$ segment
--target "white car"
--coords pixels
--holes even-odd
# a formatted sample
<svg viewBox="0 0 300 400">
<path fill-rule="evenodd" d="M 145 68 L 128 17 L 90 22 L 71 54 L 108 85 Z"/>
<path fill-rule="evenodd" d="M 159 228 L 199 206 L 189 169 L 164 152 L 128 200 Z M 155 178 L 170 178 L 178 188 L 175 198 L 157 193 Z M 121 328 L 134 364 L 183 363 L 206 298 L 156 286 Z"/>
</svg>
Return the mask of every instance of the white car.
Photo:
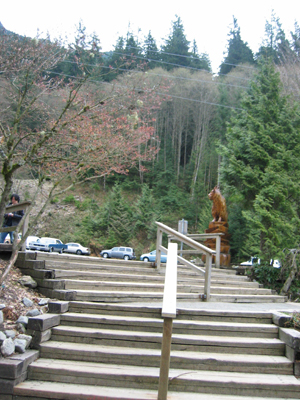
<svg viewBox="0 0 300 400">
<path fill-rule="evenodd" d="M 255 264 L 260 264 L 260 259 L 257 257 L 251 257 L 251 259 L 247 261 L 240 264 L 242 266 L 253 266 Z"/>
<path fill-rule="evenodd" d="M 90 249 L 82 246 L 78 243 L 66 243 L 67 247 L 68 248 L 63 251 L 66 253 L 71 253 L 79 255 L 85 254 L 88 255 L 90 254 Z"/>
<path fill-rule="evenodd" d="M 39 238 L 40 240 L 40 237 L 34 236 L 28 236 L 25 242 L 27 251 L 29 248 L 29 243 L 34 242 L 36 242 Z"/>
<path fill-rule="evenodd" d="M 239 265 L 244 266 L 253 266 L 255 264 L 259 264 L 260 266 L 260 259 L 257 257 L 250 257 L 252 258 L 248 261 L 244 262 Z M 281 268 L 281 264 L 279 260 L 276 259 L 272 260 L 271 258 L 270 262 L 270 266 L 273 266 L 275 268 Z"/>
</svg>

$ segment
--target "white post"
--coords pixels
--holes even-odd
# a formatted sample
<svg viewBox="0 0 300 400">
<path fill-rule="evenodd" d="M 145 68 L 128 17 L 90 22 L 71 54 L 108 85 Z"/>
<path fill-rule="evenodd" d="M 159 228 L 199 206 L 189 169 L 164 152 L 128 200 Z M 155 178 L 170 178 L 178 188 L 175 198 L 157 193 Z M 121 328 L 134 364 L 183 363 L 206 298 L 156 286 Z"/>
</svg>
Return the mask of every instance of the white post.
<svg viewBox="0 0 300 400">
<path fill-rule="evenodd" d="M 204 290 L 205 300 L 208 301 L 210 300 L 210 287 L 211 275 L 212 259 L 212 255 L 208 254 L 206 254 L 205 273 L 205 279 Z"/>
<path fill-rule="evenodd" d="M 155 260 L 156 268 L 158 269 L 160 268 L 161 260 L 161 251 L 160 247 L 162 244 L 162 231 L 158 226 L 157 233 L 156 251 L 156 262 Z"/>
<path fill-rule="evenodd" d="M 164 293 L 163 297 L 162 316 L 164 317 L 163 332 L 162 345 L 161 352 L 160 371 L 158 393 L 158 400 L 167 400 L 168 386 L 169 379 L 170 357 L 172 336 L 173 318 L 176 318 L 176 309 L 177 287 L 177 259 L 178 243 L 169 243 L 168 250 L 168 255 L 166 267 Z"/>
<path fill-rule="evenodd" d="M 221 242 L 221 238 L 222 237 L 218 236 L 216 238 L 216 249 L 215 262 L 216 268 L 220 268 L 220 252 Z"/>
</svg>

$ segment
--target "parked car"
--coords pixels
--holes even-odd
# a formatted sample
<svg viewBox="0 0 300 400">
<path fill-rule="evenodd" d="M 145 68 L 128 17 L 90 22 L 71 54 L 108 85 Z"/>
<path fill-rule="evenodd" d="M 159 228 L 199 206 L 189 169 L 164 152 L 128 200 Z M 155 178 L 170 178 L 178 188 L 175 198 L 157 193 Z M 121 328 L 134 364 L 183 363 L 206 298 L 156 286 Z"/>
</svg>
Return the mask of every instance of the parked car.
<svg viewBox="0 0 300 400">
<path fill-rule="evenodd" d="M 67 249 L 67 245 L 63 244 L 61 240 L 55 238 L 43 237 L 41 238 L 40 238 L 35 241 L 29 243 L 29 249 L 32 250 L 36 250 L 50 252 L 56 251 L 60 253 L 64 252 L 65 249 Z"/>
<path fill-rule="evenodd" d="M 244 266 L 253 266 L 255 264 L 260 264 L 260 259 L 257 257 L 251 257 L 250 260 L 244 262 L 239 265 Z"/>
<path fill-rule="evenodd" d="M 37 236 L 28 236 L 25 242 L 26 247 L 27 251 L 29 249 L 29 245 L 31 242 L 35 242 L 39 239 L 41 238 Z"/>
<path fill-rule="evenodd" d="M 66 243 L 67 247 L 68 248 L 63 251 L 66 253 L 71 253 L 79 255 L 85 254 L 88 255 L 90 254 L 90 249 L 85 247 L 84 247 L 78 243 Z"/>
<path fill-rule="evenodd" d="M 261 260 L 257 257 L 250 257 L 252 258 L 248 261 L 244 262 L 239 265 L 243 266 L 253 266 L 255 264 L 260 264 Z M 271 259 L 270 262 L 270 266 L 273 266 L 275 268 L 280 268 L 281 266 L 281 264 L 279 260 L 277 259 Z"/>
<path fill-rule="evenodd" d="M 140 260 L 146 262 L 155 262 L 156 258 L 156 250 L 155 250 L 148 253 L 143 254 L 140 256 Z M 166 263 L 167 261 L 167 256 L 166 254 L 162 252 L 161 255 L 161 261 L 162 263 Z"/>
<path fill-rule="evenodd" d="M 100 255 L 104 258 L 117 258 L 127 260 L 132 260 L 136 259 L 135 253 L 133 248 L 125 247 L 115 247 L 109 250 L 104 250 L 100 252 Z"/>
</svg>

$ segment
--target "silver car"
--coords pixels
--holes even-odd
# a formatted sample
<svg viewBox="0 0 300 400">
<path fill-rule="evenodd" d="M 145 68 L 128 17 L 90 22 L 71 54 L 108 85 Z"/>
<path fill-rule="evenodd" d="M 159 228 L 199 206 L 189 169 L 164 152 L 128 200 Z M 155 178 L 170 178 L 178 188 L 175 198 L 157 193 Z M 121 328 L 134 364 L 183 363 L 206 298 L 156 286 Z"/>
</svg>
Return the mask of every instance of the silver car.
<svg viewBox="0 0 300 400">
<path fill-rule="evenodd" d="M 104 250 L 100 252 L 100 255 L 104 258 L 117 258 L 127 260 L 132 260 L 136 259 L 135 253 L 133 248 L 125 247 L 115 247 L 109 250 Z"/>
<path fill-rule="evenodd" d="M 66 243 L 67 247 L 68 248 L 63 251 L 66 253 L 71 253 L 79 255 L 84 255 L 82 254 L 89 255 L 90 255 L 90 249 L 86 247 L 84 247 L 78 243 Z"/>
</svg>

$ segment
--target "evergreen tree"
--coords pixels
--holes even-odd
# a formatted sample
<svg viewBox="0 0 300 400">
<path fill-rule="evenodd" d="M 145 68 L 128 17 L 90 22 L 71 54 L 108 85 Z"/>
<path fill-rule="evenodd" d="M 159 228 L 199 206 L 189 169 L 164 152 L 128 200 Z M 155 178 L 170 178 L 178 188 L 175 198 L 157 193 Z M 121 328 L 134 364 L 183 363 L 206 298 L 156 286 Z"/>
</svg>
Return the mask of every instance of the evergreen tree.
<svg viewBox="0 0 300 400">
<path fill-rule="evenodd" d="M 177 67 L 181 66 L 185 67 L 190 65 L 190 55 L 189 50 L 190 42 L 186 38 L 183 25 L 180 17 L 176 16 L 177 17 L 176 21 L 172 22 L 172 30 L 169 36 L 165 41 L 165 45 L 161 46 L 161 58 L 164 63 L 164 69 L 171 70 Z"/>
<path fill-rule="evenodd" d="M 297 22 L 296 21 L 294 27 L 294 32 L 291 32 L 292 37 L 293 41 L 292 44 L 292 48 L 293 50 L 295 55 L 299 58 L 300 56 L 300 28 Z"/>
<path fill-rule="evenodd" d="M 159 212 L 158 207 L 152 192 L 148 185 L 144 184 L 142 187 L 142 192 L 135 204 L 134 207 L 135 232 L 139 235 L 145 236 L 145 238 L 154 240 L 156 237 L 157 228 L 155 224 L 155 221 L 159 220 Z"/>
<path fill-rule="evenodd" d="M 120 36 L 117 40 L 116 44 L 114 46 L 114 50 L 108 54 L 106 55 L 105 64 L 106 68 L 110 69 L 111 70 L 107 72 L 105 79 L 107 81 L 111 81 L 116 78 L 119 74 L 123 72 L 126 57 L 125 54 L 126 54 L 125 49 L 125 41 L 124 37 Z"/>
<path fill-rule="evenodd" d="M 231 197 L 231 202 L 239 204 L 244 208 L 243 216 L 246 220 L 250 232 L 247 238 L 248 250 L 260 252 L 261 256 L 267 259 L 273 258 L 282 250 L 287 247 L 293 247 L 298 243 L 300 222 L 298 201 L 300 193 L 300 160 L 299 156 L 300 146 L 300 115 L 299 108 L 292 106 L 282 94 L 281 80 L 272 63 L 266 62 L 260 64 L 258 76 L 252 83 L 248 94 L 242 102 L 243 111 L 232 118 L 226 134 L 227 145 L 222 147 L 223 158 L 221 172 L 222 182 L 226 187 L 226 191 Z M 252 239 L 257 240 L 254 247 Z"/>
<path fill-rule="evenodd" d="M 198 50 L 198 49 L 195 39 L 193 42 L 191 56 L 190 63 L 190 67 L 197 69 L 203 69 L 209 72 L 211 72 L 211 66 L 209 58 L 207 54 L 205 54 L 199 55 Z"/>
<path fill-rule="evenodd" d="M 220 67 L 220 74 L 227 74 L 237 65 L 243 63 L 247 63 L 254 64 L 253 52 L 248 46 L 248 44 L 241 39 L 240 28 L 237 23 L 237 19 L 233 17 L 233 28 L 230 30 L 228 44 L 228 50 L 227 55 L 224 60 Z"/>
<path fill-rule="evenodd" d="M 137 68 L 138 65 L 142 64 L 142 57 L 143 59 L 142 53 L 142 49 L 139 44 L 137 40 L 134 37 L 132 33 L 128 33 L 127 36 L 125 48 L 124 53 L 125 51 L 126 68 L 129 69 L 133 69 Z"/>
<path fill-rule="evenodd" d="M 265 38 L 262 45 L 259 50 L 257 57 L 258 59 L 263 58 L 269 58 L 277 64 L 283 63 L 288 61 L 292 55 L 292 52 L 289 41 L 287 40 L 281 24 L 279 18 L 277 18 L 273 11 L 271 18 L 271 22 L 266 21 L 265 30 Z"/>
<path fill-rule="evenodd" d="M 150 30 L 147 37 L 145 37 L 145 38 L 143 46 L 143 52 L 146 62 L 148 62 L 148 69 L 152 69 L 159 66 L 160 54 L 154 38 L 152 37 L 151 32 Z"/>
</svg>

